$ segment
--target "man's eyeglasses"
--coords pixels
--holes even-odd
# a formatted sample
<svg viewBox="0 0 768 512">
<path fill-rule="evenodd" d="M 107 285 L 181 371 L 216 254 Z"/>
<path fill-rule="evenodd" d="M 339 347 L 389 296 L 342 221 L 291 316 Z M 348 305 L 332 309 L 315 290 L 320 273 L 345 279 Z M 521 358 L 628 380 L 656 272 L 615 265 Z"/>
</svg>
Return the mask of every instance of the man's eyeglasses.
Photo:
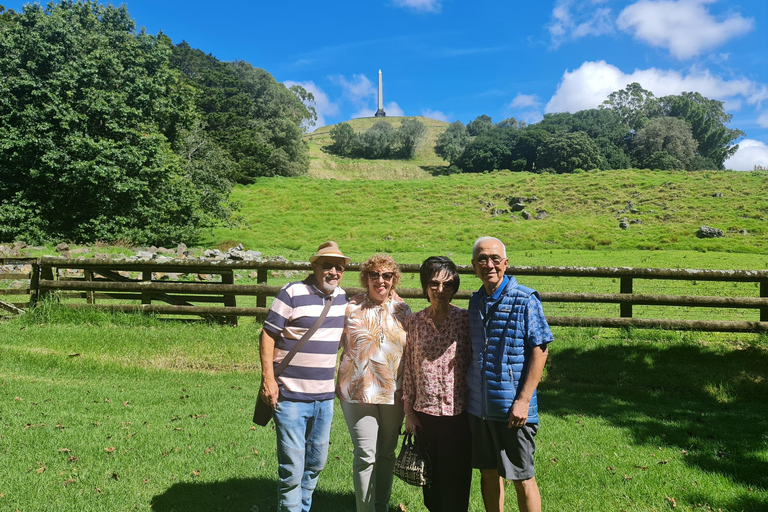
<svg viewBox="0 0 768 512">
<path fill-rule="evenodd" d="M 475 262 L 482 266 L 487 266 L 490 260 L 495 266 L 499 265 L 506 259 L 498 255 L 491 255 L 490 257 L 486 255 L 482 255 L 475 258 Z"/>
<path fill-rule="evenodd" d="M 381 278 L 385 281 L 389 281 L 393 279 L 394 275 L 394 272 L 381 272 L 383 273 L 376 272 L 372 272 L 368 274 L 368 275 L 371 280 L 377 280 Z"/>
<path fill-rule="evenodd" d="M 439 290 L 441 286 L 445 289 L 453 288 L 453 280 L 441 281 L 432 280 L 428 282 L 428 288 L 435 290 Z"/>
<path fill-rule="evenodd" d="M 323 263 L 321 268 L 325 271 L 331 271 L 329 270 L 334 269 L 339 273 L 343 273 L 345 270 L 345 266 L 341 264 Z"/>
</svg>

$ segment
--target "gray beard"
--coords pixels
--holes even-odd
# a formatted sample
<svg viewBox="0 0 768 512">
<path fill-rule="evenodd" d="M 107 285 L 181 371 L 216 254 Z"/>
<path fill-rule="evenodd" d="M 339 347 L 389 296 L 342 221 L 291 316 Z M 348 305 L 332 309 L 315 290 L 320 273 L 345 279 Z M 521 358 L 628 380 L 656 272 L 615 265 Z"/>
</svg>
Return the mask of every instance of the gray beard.
<svg viewBox="0 0 768 512">
<path fill-rule="evenodd" d="M 322 292 L 327 295 L 331 295 L 335 290 L 337 287 L 337 285 L 332 285 L 328 283 L 327 283 L 323 280 L 322 280 L 318 283 L 317 284 L 317 288 Z"/>
</svg>

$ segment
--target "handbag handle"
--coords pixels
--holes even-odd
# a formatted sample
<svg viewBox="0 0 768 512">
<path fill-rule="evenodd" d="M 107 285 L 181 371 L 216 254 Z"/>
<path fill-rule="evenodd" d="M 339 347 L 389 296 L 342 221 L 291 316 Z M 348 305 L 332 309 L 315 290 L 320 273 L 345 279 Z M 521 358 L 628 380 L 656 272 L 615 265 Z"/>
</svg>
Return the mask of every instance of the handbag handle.
<svg viewBox="0 0 768 512">
<path fill-rule="evenodd" d="M 284 370 L 298 351 L 302 348 L 311 337 L 320 327 L 327 315 L 332 304 L 333 300 L 333 296 L 325 296 L 325 306 L 320 316 L 312 326 L 301 338 L 298 342 L 289 352 L 274 371 L 275 378 L 277 378 Z"/>
</svg>

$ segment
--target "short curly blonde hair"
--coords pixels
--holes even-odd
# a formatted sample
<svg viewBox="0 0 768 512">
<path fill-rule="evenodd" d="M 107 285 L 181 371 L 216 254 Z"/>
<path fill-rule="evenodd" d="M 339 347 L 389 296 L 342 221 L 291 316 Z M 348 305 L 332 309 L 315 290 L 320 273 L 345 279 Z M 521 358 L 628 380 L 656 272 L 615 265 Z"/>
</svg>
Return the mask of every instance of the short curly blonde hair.
<svg viewBox="0 0 768 512">
<path fill-rule="evenodd" d="M 391 268 L 394 274 L 392 282 L 392 289 L 395 289 L 400 282 L 401 278 L 401 272 L 395 260 L 390 256 L 386 254 L 374 254 L 362 263 L 360 267 L 359 279 L 361 286 L 367 290 L 368 288 L 368 279 L 370 274 L 382 268 Z"/>
</svg>

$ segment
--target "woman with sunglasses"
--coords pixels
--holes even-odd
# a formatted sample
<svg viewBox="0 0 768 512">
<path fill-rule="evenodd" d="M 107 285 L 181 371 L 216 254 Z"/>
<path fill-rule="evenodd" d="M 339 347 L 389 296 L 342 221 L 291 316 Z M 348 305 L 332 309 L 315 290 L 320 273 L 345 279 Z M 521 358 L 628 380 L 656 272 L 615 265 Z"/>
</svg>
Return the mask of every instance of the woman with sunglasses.
<svg viewBox="0 0 768 512">
<path fill-rule="evenodd" d="M 353 476 L 357 512 L 388 512 L 398 437 L 403 419 L 403 407 L 401 399 L 402 369 L 401 362 L 406 342 L 404 323 L 411 309 L 394 291 L 402 276 L 396 263 L 389 255 L 377 254 L 367 259 L 360 267 L 360 283 L 368 291 L 353 297 L 347 305 L 342 354 L 339 367 L 337 390 L 354 449 Z"/>
<path fill-rule="evenodd" d="M 460 280 L 456 265 L 447 257 L 433 256 L 423 262 L 420 269 L 420 277 L 423 293 L 429 302 L 429 307 L 410 316 L 406 321 L 407 345 L 404 356 L 403 400 L 406 419 L 406 430 L 416 434 L 419 444 L 431 459 L 432 485 L 423 489 L 425 507 L 432 512 L 464 512 L 468 510 L 472 474 L 470 431 L 466 407 L 466 374 L 471 361 L 471 345 L 468 312 L 450 303 L 459 288 Z"/>
</svg>

